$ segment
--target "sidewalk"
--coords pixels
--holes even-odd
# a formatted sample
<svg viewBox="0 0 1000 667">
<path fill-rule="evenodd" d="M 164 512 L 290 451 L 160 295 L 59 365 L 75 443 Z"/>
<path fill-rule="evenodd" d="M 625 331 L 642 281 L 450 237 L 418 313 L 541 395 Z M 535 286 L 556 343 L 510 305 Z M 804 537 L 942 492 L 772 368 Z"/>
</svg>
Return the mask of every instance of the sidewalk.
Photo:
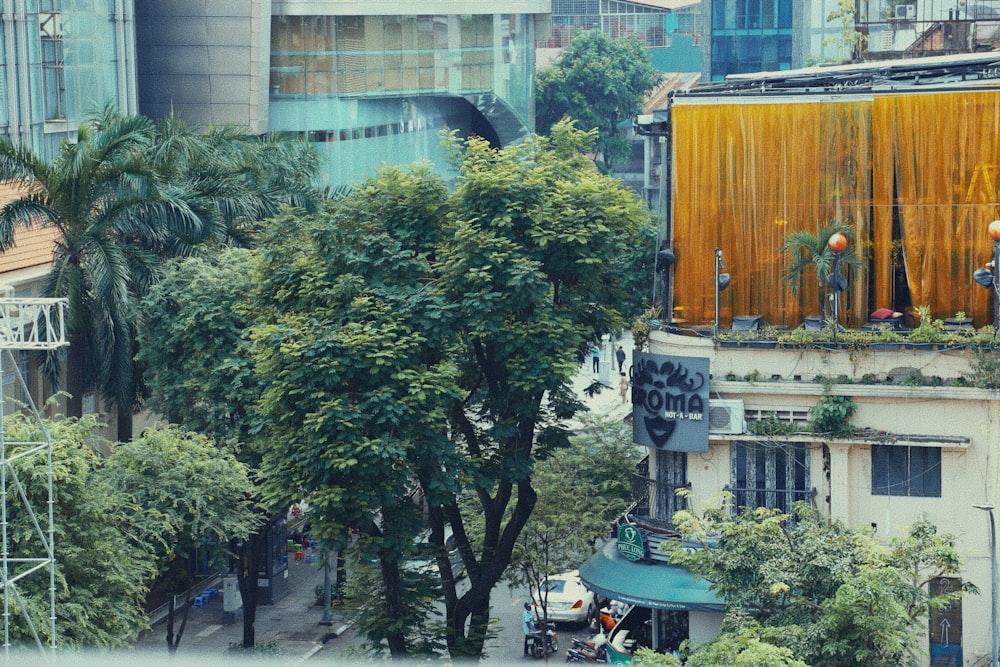
<svg viewBox="0 0 1000 667">
<path fill-rule="evenodd" d="M 619 372 L 615 354 L 619 344 L 626 353 L 625 368 L 626 375 L 632 362 L 633 344 L 631 331 L 625 330 L 621 338 L 612 340 L 606 335 L 601 343 L 601 354 L 600 369 L 597 374 L 592 371 L 591 359 L 588 352 L 583 364 L 573 379 L 573 389 L 589 409 L 586 415 L 603 416 L 624 419 L 631 411 L 630 395 L 623 404 L 619 391 Z M 585 396 L 584 390 L 595 381 L 599 381 L 602 386 L 600 393 L 592 397 Z M 571 427 L 579 426 L 580 422 L 578 418 L 571 423 Z"/>
<path fill-rule="evenodd" d="M 324 584 L 324 573 L 318 563 L 290 560 L 287 572 L 288 594 L 274 605 L 258 605 L 255 626 L 255 644 L 261 648 L 274 641 L 281 652 L 268 663 L 288 664 L 300 663 L 334 645 L 337 637 L 345 632 L 351 625 L 349 615 L 335 604 L 331 614 L 332 624 L 322 625 L 323 608 L 316 604 L 316 587 Z M 241 645 L 243 637 L 242 615 L 232 624 L 223 624 L 223 592 L 201 607 L 192 607 L 175 658 L 190 664 L 192 659 L 210 664 L 216 664 L 227 657 L 226 649 L 231 645 Z M 166 621 L 159 623 L 141 637 L 136 644 L 136 652 L 140 654 L 145 665 L 147 658 L 154 660 L 159 656 L 167 659 L 166 638 Z M 175 633 L 180 629 L 182 611 L 178 610 L 175 619 Z M 244 662 L 250 658 L 233 653 L 232 660 Z"/>
</svg>

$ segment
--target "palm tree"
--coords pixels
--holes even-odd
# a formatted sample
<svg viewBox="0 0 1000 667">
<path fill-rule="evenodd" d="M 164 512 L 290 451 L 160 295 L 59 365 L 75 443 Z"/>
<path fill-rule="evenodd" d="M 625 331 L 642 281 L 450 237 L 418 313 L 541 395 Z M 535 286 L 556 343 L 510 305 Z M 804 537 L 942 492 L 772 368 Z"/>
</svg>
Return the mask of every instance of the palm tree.
<svg viewBox="0 0 1000 667">
<path fill-rule="evenodd" d="M 15 228 L 41 226 L 58 228 L 51 271 L 43 287 L 43 296 L 68 298 L 66 330 L 70 344 L 65 360 L 69 416 L 81 416 L 83 393 L 95 390 L 116 403 L 119 415 L 119 440 L 130 437 L 136 385 L 133 370 L 135 322 L 132 311 L 137 297 L 145 293 L 155 276 L 160 256 L 172 251 L 176 239 L 201 240 L 213 232 L 213 218 L 191 207 L 183 193 L 165 186 L 148 158 L 154 139 L 154 124 L 142 116 L 122 116 L 108 105 L 78 131 L 77 142 L 64 141 L 51 166 L 27 149 L 0 137 L 0 180 L 18 183 L 25 193 L 0 208 L 0 251 L 11 247 Z M 44 360 L 47 375 L 55 384 L 64 360 L 54 353 Z"/>
<path fill-rule="evenodd" d="M 211 127 L 202 133 L 197 133 L 175 114 L 157 122 L 155 147 L 150 159 L 158 172 L 171 183 L 184 183 L 194 208 L 217 217 L 227 243 L 248 247 L 258 222 L 277 215 L 282 204 L 314 211 L 324 194 L 313 185 L 322 165 L 322 157 L 312 145 L 304 141 L 292 140 L 275 133 L 260 137 L 246 134 L 245 129 L 234 125 Z"/>
<path fill-rule="evenodd" d="M 65 360 L 68 415 L 81 415 L 83 393 L 97 389 L 118 407 L 118 438 L 125 441 L 131 438 L 131 417 L 143 394 L 141 375 L 134 364 L 137 325 L 135 305 L 156 278 L 161 258 L 192 253 L 197 245 L 209 241 L 249 246 L 257 222 L 276 214 L 283 204 L 313 210 L 324 194 L 312 185 L 322 164 L 318 152 L 306 142 L 287 140 L 277 135 L 253 137 L 232 125 L 196 133 L 175 115 L 155 124 L 143 116 L 123 116 L 109 104 L 78 130 L 77 142 L 64 142 L 51 166 L 23 147 L 0 137 L 0 180 L 22 184 L 26 193 L 0 208 L 0 251 L 10 247 L 16 227 L 53 226 L 59 230 L 51 272 L 44 286 L 44 296 L 69 298 L 66 330 L 71 344 Z M 55 384 L 63 365 L 61 356 L 52 353 L 44 359 L 46 374 Z"/>
<path fill-rule="evenodd" d="M 829 248 L 828 243 L 831 236 L 839 232 L 851 240 L 853 231 L 852 226 L 840 221 L 835 221 L 823 226 L 816 234 L 803 230 L 795 231 L 787 237 L 780 250 L 792 254 L 792 262 L 785 276 L 793 293 L 797 292 L 806 269 L 814 266 L 818 282 L 820 316 L 822 322 L 826 322 L 826 290 L 827 280 L 833 265 L 835 253 Z M 860 260 L 852 245 L 848 245 L 847 249 L 840 253 L 840 261 L 847 267 L 848 273 L 860 266 Z"/>
</svg>

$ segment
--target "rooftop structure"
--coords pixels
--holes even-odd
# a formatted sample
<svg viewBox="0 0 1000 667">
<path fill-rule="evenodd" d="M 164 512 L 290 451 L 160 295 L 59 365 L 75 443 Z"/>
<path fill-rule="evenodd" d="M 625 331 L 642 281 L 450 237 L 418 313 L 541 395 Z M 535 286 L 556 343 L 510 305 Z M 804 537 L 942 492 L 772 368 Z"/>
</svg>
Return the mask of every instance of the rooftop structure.
<svg viewBox="0 0 1000 667">
<path fill-rule="evenodd" d="M 736 315 L 758 314 L 771 324 L 793 327 L 819 312 L 815 276 L 792 285 L 786 277 L 791 256 L 779 250 L 794 231 L 814 232 L 838 220 L 852 226 L 851 242 L 864 260 L 851 276 L 841 301 L 845 324 L 862 327 L 871 312 L 884 307 L 898 312 L 926 305 L 937 319 L 964 312 L 980 326 L 992 322 L 989 292 L 975 284 L 971 274 L 990 260 L 993 242 L 987 233 L 988 222 L 1000 216 L 996 196 L 998 134 L 993 121 L 1000 108 L 1000 60 L 994 52 L 754 74 L 678 92 L 639 129 L 666 138 L 670 147 L 668 193 L 663 234 L 676 251 L 674 315 L 696 325 L 713 322 L 715 297 L 711 261 L 715 248 L 722 248 L 733 283 L 721 301 L 723 327 Z"/>
</svg>

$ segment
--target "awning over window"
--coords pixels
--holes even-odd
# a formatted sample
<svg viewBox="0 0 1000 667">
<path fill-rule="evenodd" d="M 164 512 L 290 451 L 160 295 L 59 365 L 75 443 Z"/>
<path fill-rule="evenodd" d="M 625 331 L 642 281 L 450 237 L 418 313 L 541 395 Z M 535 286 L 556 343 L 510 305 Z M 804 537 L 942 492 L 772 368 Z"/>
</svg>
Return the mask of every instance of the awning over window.
<svg viewBox="0 0 1000 667">
<path fill-rule="evenodd" d="M 588 588 L 603 596 L 623 602 L 656 609 L 719 612 L 725 611 L 725 603 L 710 588 L 710 584 L 682 567 L 660 563 L 632 562 L 618 555 L 616 542 L 611 541 L 579 568 L 581 579 Z"/>
</svg>

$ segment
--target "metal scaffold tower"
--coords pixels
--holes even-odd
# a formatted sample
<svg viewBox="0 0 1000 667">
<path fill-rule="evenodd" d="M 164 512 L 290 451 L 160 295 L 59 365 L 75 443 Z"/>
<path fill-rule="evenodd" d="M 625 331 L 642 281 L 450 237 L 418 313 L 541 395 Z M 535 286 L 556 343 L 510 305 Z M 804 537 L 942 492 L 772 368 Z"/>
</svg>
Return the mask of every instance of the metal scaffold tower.
<svg viewBox="0 0 1000 667">
<path fill-rule="evenodd" d="M 51 436 L 28 389 L 28 381 L 13 354 L 18 351 L 53 350 L 67 345 L 64 324 L 67 299 L 19 298 L 0 298 L 0 378 L 14 377 L 15 383 L 2 382 L 2 386 L 20 387 L 20 395 L 24 408 L 39 425 L 40 439 L 30 441 L 8 441 L 4 431 L 4 411 L 8 396 L 0 394 L 0 586 L 3 590 L 3 645 L 5 655 L 11 647 L 12 616 L 19 609 L 25 626 L 39 648 L 45 651 L 46 643 L 40 638 L 38 624 L 32 617 L 19 591 L 19 583 L 27 577 L 48 575 L 49 603 L 48 649 L 56 649 L 56 593 L 54 531 L 53 471 Z M 25 488 L 17 474 L 14 463 L 33 456 L 46 467 L 47 492 L 46 509 L 36 512 Z M 14 515 L 27 519 L 32 528 L 31 539 L 17 545 L 14 553 L 9 522 Z"/>
</svg>

